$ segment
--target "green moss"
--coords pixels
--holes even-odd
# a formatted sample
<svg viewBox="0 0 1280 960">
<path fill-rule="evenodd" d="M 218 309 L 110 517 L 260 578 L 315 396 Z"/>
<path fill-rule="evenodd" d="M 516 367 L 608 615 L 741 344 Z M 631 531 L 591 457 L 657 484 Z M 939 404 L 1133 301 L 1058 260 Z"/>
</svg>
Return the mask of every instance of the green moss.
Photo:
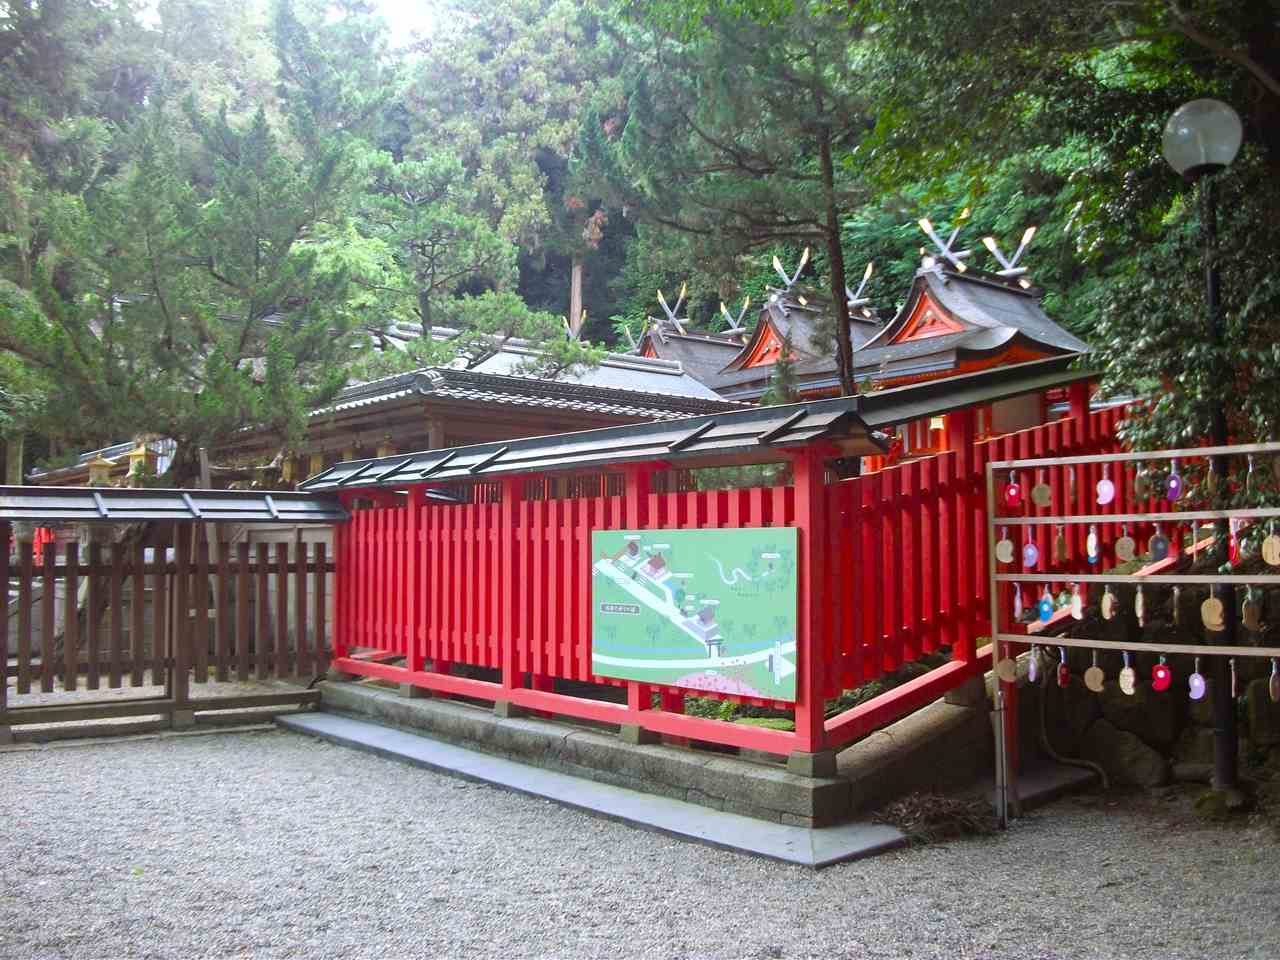
<svg viewBox="0 0 1280 960">
<path fill-rule="evenodd" d="M 734 722 L 740 724 L 782 731 L 794 731 L 795 725 L 792 720 L 778 717 L 739 717 Z"/>
</svg>

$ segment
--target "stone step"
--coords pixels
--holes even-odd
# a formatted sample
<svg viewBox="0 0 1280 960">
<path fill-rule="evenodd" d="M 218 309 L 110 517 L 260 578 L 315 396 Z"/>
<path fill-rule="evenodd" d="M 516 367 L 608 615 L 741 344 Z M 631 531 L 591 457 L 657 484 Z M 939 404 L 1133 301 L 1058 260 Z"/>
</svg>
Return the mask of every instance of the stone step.
<svg viewBox="0 0 1280 960">
<path fill-rule="evenodd" d="M 546 799 L 572 808 L 688 840 L 797 865 L 819 868 L 892 850 L 906 844 L 906 837 L 894 827 L 863 821 L 816 829 L 770 822 L 535 767 L 364 720 L 330 713 L 308 713 L 277 718 L 280 727 L 431 770 Z"/>
</svg>

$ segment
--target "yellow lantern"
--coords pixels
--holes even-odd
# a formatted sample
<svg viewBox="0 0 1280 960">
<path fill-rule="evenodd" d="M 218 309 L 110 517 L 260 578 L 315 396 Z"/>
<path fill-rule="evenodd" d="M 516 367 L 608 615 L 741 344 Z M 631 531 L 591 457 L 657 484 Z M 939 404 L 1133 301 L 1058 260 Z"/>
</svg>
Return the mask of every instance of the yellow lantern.
<svg viewBox="0 0 1280 960">
<path fill-rule="evenodd" d="M 89 486 L 104 486 L 109 485 L 111 472 L 114 467 L 113 462 L 102 457 L 98 456 L 88 462 L 89 474 Z"/>
</svg>

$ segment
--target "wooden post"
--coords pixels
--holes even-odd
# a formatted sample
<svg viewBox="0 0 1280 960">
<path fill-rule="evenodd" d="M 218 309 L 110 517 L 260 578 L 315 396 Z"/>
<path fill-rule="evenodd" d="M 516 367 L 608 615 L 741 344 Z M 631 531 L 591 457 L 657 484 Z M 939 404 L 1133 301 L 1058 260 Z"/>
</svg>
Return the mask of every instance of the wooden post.
<svg viewBox="0 0 1280 960">
<path fill-rule="evenodd" d="M 99 619 L 102 607 L 101 598 L 101 589 L 102 577 L 101 572 L 102 556 L 101 543 L 95 538 L 90 541 L 88 549 L 88 561 L 90 569 L 88 576 L 88 589 L 86 607 L 85 642 L 87 658 L 87 690 L 98 690 L 100 685 L 100 642 Z M 0 577 L 0 585 L 5 581 Z"/>
<path fill-rule="evenodd" d="M 171 658 L 175 655 L 168 641 L 169 635 L 170 612 L 168 586 L 169 576 L 167 569 L 167 536 L 161 535 L 153 545 L 153 603 L 152 684 L 164 683 L 167 697 L 173 697 Z"/>
<path fill-rule="evenodd" d="M 276 564 L 276 572 L 275 587 L 276 591 L 275 630 L 275 653 L 274 666 L 277 679 L 282 679 L 287 676 L 289 668 L 288 635 L 288 602 L 289 582 L 288 575 L 289 545 L 285 543 L 277 543 L 275 548 Z"/>
<path fill-rule="evenodd" d="M 170 686 L 174 703 L 172 723 L 175 728 L 187 727 L 194 724 L 194 715 L 189 706 L 189 693 L 192 640 L 190 598 L 190 554 L 193 535 L 192 525 L 180 522 L 176 525 L 175 548 L 176 572 L 174 584 L 174 598 L 175 616 L 171 633 L 172 659 Z"/>
<path fill-rule="evenodd" d="M 295 657 L 294 661 L 295 675 L 301 677 L 311 673 L 313 668 L 307 636 L 308 607 L 307 600 L 307 563 L 309 551 L 306 542 L 299 538 L 295 543 L 294 607 L 295 631 Z"/>
<path fill-rule="evenodd" d="M 20 694 L 29 694 L 31 682 L 32 636 L 32 587 L 34 574 L 33 563 L 33 544 L 30 538 L 30 525 L 24 525 L 27 532 L 27 538 L 23 540 L 19 534 L 18 545 L 19 591 L 18 608 L 18 670 L 16 691 Z"/>
<path fill-rule="evenodd" d="M 632 464 L 624 467 L 624 529 L 637 529 L 645 527 L 649 522 L 648 509 L 651 486 L 651 466 L 647 464 Z M 660 735 L 644 729 L 642 714 L 651 709 L 651 689 L 649 685 L 629 680 L 626 684 L 627 694 L 628 722 L 622 725 L 620 732 L 624 740 L 633 743 L 660 742 Z"/>
<path fill-rule="evenodd" d="M 249 570 L 250 562 L 250 545 L 246 539 L 236 544 L 237 557 L 236 572 L 236 677 L 239 682 L 248 682 L 250 674 L 250 652 L 251 610 L 250 605 L 251 583 Z"/>
<path fill-rule="evenodd" d="M 1074 424 L 1075 441 L 1079 444 L 1086 444 L 1090 438 L 1090 427 L 1089 380 L 1075 382 L 1068 387 L 1069 409 L 1069 415 Z"/>
<path fill-rule="evenodd" d="M 269 546 L 265 543 L 257 543 L 256 548 L 256 566 L 254 578 L 256 586 L 255 609 L 256 622 L 255 633 L 255 648 L 256 680 L 266 680 L 269 675 L 270 628 L 269 617 Z"/>
<path fill-rule="evenodd" d="M 56 552 L 54 543 L 45 543 L 42 550 L 41 638 L 41 692 L 53 692 L 53 679 L 54 675 L 53 658 L 54 641 Z"/>
<path fill-rule="evenodd" d="M 829 776 L 835 773 L 835 754 L 827 749 L 824 726 L 824 702 L 819 680 L 826 665 L 819 662 L 823 627 L 823 596 L 826 525 L 826 502 L 822 458 L 815 450 L 806 449 L 794 458 L 795 523 L 798 537 L 797 686 L 795 707 L 796 749 L 788 758 L 788 770 L 810 776 Z"/>
<path fill-rule="evenodd" d="M 70 541 L 65 544 L 64 575 L 64 623 L 63 646 L 64 661 L 62 675 L 64 690 L 78 690 L 80 634 L 79 625 L 79 574 L 80 570 L 78 541 Z"/>
<path fill-rule="evenodd" d="M 215 592 L 216 628 L 216 661 L 215 668 L 217 682 L 227 682 L 230 676 L 229 669 L 231 657 L 231 628 L 229 602 L 230 578 L 230 545 L 221 534 L 221 528 L 218 526 L 216 539 L 217 561 Z"/>
<path fill-rule="evenodd" d="M 328 651 L 326 639 L 327 602 L 326 598 L 327 564 L 327 553 L 326 544 L 322 541 L 315 544 L 315 572 L 313 600 L 314 663 L 313 667 L 316 674 L 323 675 L 328 667 Z M 411 589 L 417 589 L 415 584 Z"/>
</svg>

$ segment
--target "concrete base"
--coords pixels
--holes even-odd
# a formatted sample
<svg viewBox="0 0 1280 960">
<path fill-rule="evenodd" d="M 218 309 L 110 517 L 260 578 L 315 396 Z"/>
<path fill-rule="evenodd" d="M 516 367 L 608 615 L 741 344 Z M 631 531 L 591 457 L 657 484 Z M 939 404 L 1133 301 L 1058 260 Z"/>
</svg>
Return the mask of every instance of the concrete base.
<svg viewBox="0 0 1280 960">
<path fill-rule="evenodd" d="M 817 778 L 824 777 L 828 778 L 836 776 L 837 770 L 836 755 L 834 751 L 829 750 L 813 753 L 801 752 L 797 751 L 788 755 L 785 768 L 791 773 L 801 777 Z"/>
<path fill-rule="evenodd" d="M 805 827 L 824 826 L 845 821 L 850 815 L 850 787 L 846 779 L 800 776 L 772 764 L 759 764 L 734 757 L 665 745 L 628 743 L 611 733 L 536 717 L 497 716 L 496 712 L 443 698 L 410 701 L 370 685 L 321 683 L 323 709 L 427 734 L 436 739 L 574 776 L 772 822 Z M 494 711 L 507 709 L 499 703 Z"/>
<path fill-rule="evenodd" d="M 619 727 L 619 737 L 623 742 L 634 745 L 657 744 L 662 742 L 662 735 L 634 724 L 624 724 Z"/>
<path fill-rule="evenodd" d="M 286 729 L 406 762 L 412 765 L 505 788 L 673 836 L 789 863 L 817 868 L 875 854 L 905 845 L 906 837 L 894 827 L 866 822 L 845 824 L 822 829 L 763 822 L 684 801 L 655 796 L 612 785 L 595 782 L 485 754 L 366 721 L 332 714 L 312 713 L 280 718 L 279 724 Z"/>
<path fill-rule="evenodd" d="M 874 810 L 902 796 L 916 791 L 945 792 L 991 777 L 994 766 L 993 740 L 987 710 L 953 705 L 939 700 L 890 726 L 872 734 L 841 752 L 838 757 L 838 774 L 850 782 L 852 790 L 852 808 L 856 811 Z"/>
<path fill-rule="evenodd" d="M 177 730 L 190 728 L 195 726 L 195 710 L 173 710 L 171 717 L 171 728 Z"/>
<path fill-rule="evenodd" d="M 947 704 L 983 710 L 989 710 L 988 690 L 983 676 L 973 676 L 960 686 L 948 692 L 943 699 Z"/>
<path fill-rule="evenodd" d="M 12 729 L 9 725 L 0 725 L 0 745 L 11 745 L 14 741 L 14 737 Z"/>
<path fill-rule="evenodd" d="M 532 715 L 532 711 L 518 705 L 505 701 L 495 701 L 493 708 L 494 715 L 499 718 L 504 719 L 511 719 L 527 717 Z"/>
<path fill-rule="evenodd" d="M 425 688 L 409 683 L 400 683 L 398 690 L 399 696 L 409 699 L 425 699 L 430 697 L 430 691 Z"/>
</svg>

